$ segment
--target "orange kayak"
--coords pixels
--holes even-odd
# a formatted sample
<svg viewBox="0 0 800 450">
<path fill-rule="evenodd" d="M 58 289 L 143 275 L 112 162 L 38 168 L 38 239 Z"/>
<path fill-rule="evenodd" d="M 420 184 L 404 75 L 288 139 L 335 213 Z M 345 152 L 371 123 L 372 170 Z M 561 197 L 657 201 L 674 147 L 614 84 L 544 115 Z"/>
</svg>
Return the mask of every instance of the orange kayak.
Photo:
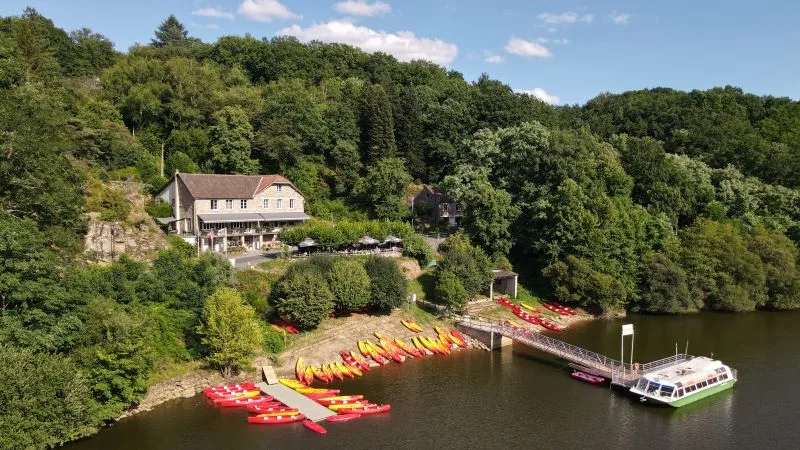
<svg viewBox="0 0 800 450">
<path fill-rule="evenodd" d="M 278 413 L 282 415 L 261 415 L 248 417 L 247 419 L 249 423 L 258 424 L 275 424 L 296 422 L 298 421 L 305 420 L 305 416 L 298 413 L 294 414 L 284 413 Z"/>
<path fill-rule="evenodd" d="M 328 365 L 328 366 L 335 377 L 339 379 L 339 380 L 343 380 L 344 376 L 342 372 L 335 364 L 332 363 Z"/>
<path fill-rule="evenodd" d="M 334 374 L 328 364 L 323 364 L 321 367 L 322 372 L 323 372 L 328 379 L 328 380 L 333 381 L 334 377 Z"/>
</svg>

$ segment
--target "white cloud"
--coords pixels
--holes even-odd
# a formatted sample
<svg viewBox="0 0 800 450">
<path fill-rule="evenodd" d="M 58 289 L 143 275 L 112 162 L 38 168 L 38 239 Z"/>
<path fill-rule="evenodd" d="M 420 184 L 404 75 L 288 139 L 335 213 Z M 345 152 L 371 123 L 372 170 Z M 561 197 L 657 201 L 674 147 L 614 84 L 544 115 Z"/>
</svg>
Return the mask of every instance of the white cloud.
<svg viewBox="0 0 800 450">
<path fill-rule="evenodd" d="M 562 14 L 546 13 L 542 13 L 537 16 L 540 20 L 546 24 L 556 25 L 560 24 L 564 24 L 575 23 L 578 19 L 578 15 L 573 12 L 567 12 Z"/>
<path fill-rule="evenodd" d="M 525 94 L 533 96 L 549 104 L 554 105 L 560 105 L 560 100 L 558 96 L 552 95 L 548 93 L 543 89 L 538 87 L 531 90 L 516 90 L 516 92 Z"/>
<path fill-rule="evenodd" d="M 422 59 L 444 65 L 451 63 L 457 57 L 458 49 L 456 45 L 437 39 L 419 38 L 409 31 L 402 31 L 395 33 L 388 33 L 384 31 L 378 31 L 341 20 L 332 20 L 325 23 L 315 24 L 306 28 L 295 25 L 278 31 L 277 35 L 289 35 L 294 36 L 303 41 L 319 40 L 325 42 L 338 42 L 352 45 L 369 52 L 384 52 L 395 56 L 398 60 L 405 61 L 416 59 Z"/>
<path fill-rule="evenodd" d="M 277 0 L 244 0 L 239 6 L 238 13 L 251 20 L 262 22 L 270 22 L 274 19 L 286 19 L 299 18 L 302 17 L 292 12 Z"/>
<path fill-rule="evenodd" d="M 225 11 L 219 8 L 215 8 L 202 8 L 192 11 L 191 14 L 194 15 L 213 18 L 223 18 L 233 20 L 234 16 L 232 12 Z"/>
<path fill-rule="evenodd" d="M 552 53 L 545 46 L 538 42 L 528 41 L 520 38 L 512 37 L 505 46 L 505 50 L 509 53 L 525 56 L 529 56 L 543 58 L 547 58 L 552 57 Z"/>
<path fill-rule="evenodd" d="M 586 14 L 582 16 L 581 16 L 579 20 L 579 21 L 587 23 L 591 23 L 594 19 L 594 15 L 592 14 Z"/>
<path fill-rule="evenodd" d="M 506 60 L 505 59 L 502 55 L 496 55 L 489 52 L 486 52 L 486 56 L 484 60 L 484 61 L 489 63 L 496 64 L 502 63 Z"/>
<path fill-rule="evenodd" d="M 623 25 L 628 24 L 632 16 L 626 13 L 620 13 L 612 12 L 609 16 L 613 23 L 619 25 Z"/>
<path fill-rule="evenodd" d="M 563 38 L 553 38 L 553 39 L 545 37 L 537 37 L 537 42 L 542 44 L 549 43 L 560 45 L 566 45 L 570 43 L 569 39 Z"/>
<path fill-rule="evenodd" d="M 347 0 L 347 1 L 336 3 L 334 7 L 335 10 L 341 13 L 357 16 L 373 16 L 379 14 L 384 14 L 391 11 L 391 6 L 387 3 L 380 1 L 376 1 L 373 3 L 369 3 L 365 0 Z"/>
</svg>

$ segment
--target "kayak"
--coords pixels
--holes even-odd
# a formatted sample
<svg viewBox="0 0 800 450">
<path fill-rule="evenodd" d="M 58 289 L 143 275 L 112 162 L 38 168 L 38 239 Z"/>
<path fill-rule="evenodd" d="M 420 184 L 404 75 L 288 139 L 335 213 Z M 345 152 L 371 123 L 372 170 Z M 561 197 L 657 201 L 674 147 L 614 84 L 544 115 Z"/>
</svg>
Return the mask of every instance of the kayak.
<svg viewBox="0 0 800 450">
<path fill-rule="evenodd" d="M 400 320 L 401 324 L 405 326 L 406 328 L 415 333 L 419 333 L 423 331 L 423 329 L 419 325 L 412 321 L 408 320 Z"/>
<path fill-rule="evenodd" d="M 374 361 L 380 365 L 384 365 L 388 364 L 388 360 L 376 353 L 375 353 L 371 355 L 371 356 Z"/>
<path fill-rule="evenodd" d="M 279 318 L 279 319 L 276 320 L 276 324 L 287 331 L 292 334 L 298 334 L 299 330 L 292 324 L 285 320 Z"/>
<path fill-rule="evenodd" d="M 304 374 L 304 378 L 305 384 L 310 386 L 313 383 L 314 377 L 313 369 L 309 366 L 305 368 Z"/>
<path fill-rule="evenodd" d="M 216 404 L 226 401 L 231 400 L 241 399 L 258 396 L 261 393 L 258 389 L 253 391 L 248 391 L 241 393 L 229 396 L 225 396 L 217 398 L 211 400 Z"/>
<path fill-rule="evenodd" d="M 595 384 L 600 384 L 606 381 L 606 379 L 602 377 L 589 374 L 584 372 L 578 371 L 574 371 L 571 373 L 571 377 L 588 383 Z"/>
<path fill-rule="evenodd" d="M 295 375 L 298 382 L 305 384 L 305 365 L 302 357 L 298 357 L 296 362 L 295 371 Z"/>
<path fill-rule="evenodd" d="M 338 367 L 336 364 L 332 363 L 328 365 L 328 366 L 335 377 L 341 380 L 339 381 L 344 380 L 344 376 L 342 372 Z"/>
<path fill-rule="evenodd" d="M 419 338 L 419 340 L 425 348 L 435 354 L 441 354 L 441 352 L 436 345 L 432 343 L 429 339 L 429 338 L 423 336 Z"/>
<path fill-rule="evenodd" d="M 219 406 L 226 407 L 236 407 L 247 406 L 251 404 L 259 404 L 264 403 L 271 402 L 275 399 L 271 396 L 255 396 L 245 398 L 225 400 L 218 403 Z"/>
<path fill-rule="evenodd" d="M 354 408 L 362 408 L 371 404 L 365 400 L 359 400 L 351 403 L 341 404 L 325 405 L 330 409 L 334 411 L 341 411 Z"/>
<path fill-rule="evenodd" d="M 459 331 L 455 329 L 454 329 L 450 331 L 450 333 L 451 339 L 455 339 L 457 345 L 462 348 L 466 349 L 467 347 L 466 341 Z"/>
<path fill-rule="evenodd" d="M 320 381 L 327 383 L 331 381 L 327 377 L 321 369 L 315 366 L 311 366 L 312 371 L 314 376 Z"/>
<path fill-rule="evenodd" d="M 246 405 L 246 409 L 248 412 L 261 414 L 266 413 L 272 413 L 283 412 L 287 413 L 292 412 L 298 412 L 297 408 L 292 408 L 282 404 L 279 402 L 270 402 L 266 403 Z"/>
<path fill-rule="evenodd" d="M 333 364 L 338 368 L 343 375 L 347 377 L 352 379 L 356 376 L 352 370 L 341 362 L 337 362 L 335 363 L 331 363 Z"/>
<path fill-rule="evenodd" d="M 360 370 L 364 371 L 368 371 L 371 370 L 368 362 L 362 356 L 358 354 L 351 350 L 350 354 L 353 358 L 359 365 Z"/>
<path fill-rule="evenodd" d="M 407 344 L 399 339 L 395 339 L 394 344 L 401 349 L 407 354 L 414 357 L 421 357 L 419 350 Z"/>
<path fill-rule="evenodd" d="M 309 419 L 305 419 L 304 421 L 303 419 L 303 425 L 307 428 L 317 433 L 322 434 L 326 434 L 327 430 L 323 427 L 315 422 Z"/>
<path fill-rule="evenodd" d="M 437 342 L 444 351 L 448 356 L 451 352 L 451 344 L 447 340 L 442 338 L 442 336 L 441 335 L 438 342 Z"/>
<path fill-rule="evenodd" d="M 379 354 L 381 357 L 385 358 L 389 358 L 389 355 L 385 350 L 374 344 L 369 341 L 365 341 L 365 345 L 370 351 L 370 355 L 373 355 L 375 353 Z"/>
<path fill-rule="evenodd" d="M 363 373 L 356 363 L 352 365 L 348 367 L 351 373 L 356 376 L 359 377 L 363 376 Z"/>
<path fill-rule="evenodd" d="M 540 313 L 541 311 L 539 308 L 533 307 L 522 302 L 520 303 L 522 307 L 531 311 L 534 312 Z"/>
<path fill-rule="evenodd" d="M 255 386 L 251 388 L 244 388 L 235 390 L 225 391 L 219 391 L 209 392 L 204 394 L 207 398 L 214 399 L 228 397 L 244 393 L 256 389 Z"/>
<path fill-rule="evenodd" d="M 334 377 L 334 374 L 332 370 L 328 364 L 326 363 L 327 364 L 322 364 L 321 369 L 325 375 L 328 379 L 329 380 L 333 381 Z"/>
<path fill-rule="evenodd" d="M 255 387 L 254 383 L 242 383 L 226 385 L 221 385 L 210 387 L 203 389 L 203 392 L 209 392 L 226 391 L 240 389 L 251 389 Z"/>
<path fill-rule="evenodd" d="M 441 328 L 435 325 L 434 329 L 438 336 L 440 340 L 447 344 L 451 343 L 451 340 L 450 340 L 448 335 Z"/>
<path fill-rule="evenodd" d="M 247 417 L 248 423 L 259 424 L 273 424 L 288 423 L 300 421 L 305 419 L 305 415 L 299 414 L 282 415 L 268 416 L 270 415 L 262 416 L 263 415 Z"/>
<path fill-rule="evenodd" d="M 552 302 L 552 304 L 566 312 L 570 315 L 577 315 L 577 313 L 574 309 L 567 307 L 564 306 L 556 302 Z"/>
<path fill-rule="evenodd" d="M 307 387 L 305 384 L 299 381 L 292 379 L 284 378 L 280 378 L 279 381 L 280 383 L 285 385 L 286 386 L 294 389 Z"/>
<path fill-rule="evenodd" d="M 318 394 L 335 395 L 340 393 L 340 390 L 336 389 L 316 388 L 304 388 L 302 389 L 298 389 L 297 392 L 305 395 L 314 394 Z"/>
<path fill-rule="evenodd" d="M 270 324 L 271 328 L 277 332 L 283 334 L 287 333 L 286 332 L 286 330 L 277 325 L 273 324 Z"/>
<path fill-rule="evenodd" d="M 329 402 L 344 401 L 348 400 L 350 401 L 359 400 L 363 399 L 363 395 L 345 395 L 343 396 L 333 396 L 323 397 L 317 400 L 320 402 L 323 401 Z"/>
<path fill-rule="evenodd" d="M 389 404 L 382 405 L 377 405 L 373 407 L 369 406 L 364 408 L 354 408 L 349 410 L 350 413 L 361 414 L 361 415 L 368 414 L 372 414 L 379 413 L 387 411 L 391 408 Z"/>
<path fill-rule="evenodd" d="M 415 336 L 414 336 L 412 340 L 412 342 L 417 350 L 421 353 L 422 356 L 427 356 L 427 351 L 425 347 L 421 342 L 419 337 Z"/>
<path fill-rule="evenodd" d="M 360 417 L 362 415 L 358 414 L 351 413 L 348 413 L 344 414 L 339 414 L 334 416 L 330 416 L 325 420 L 328 422 L 343 422 L 355 419 Z"/>
</svg>

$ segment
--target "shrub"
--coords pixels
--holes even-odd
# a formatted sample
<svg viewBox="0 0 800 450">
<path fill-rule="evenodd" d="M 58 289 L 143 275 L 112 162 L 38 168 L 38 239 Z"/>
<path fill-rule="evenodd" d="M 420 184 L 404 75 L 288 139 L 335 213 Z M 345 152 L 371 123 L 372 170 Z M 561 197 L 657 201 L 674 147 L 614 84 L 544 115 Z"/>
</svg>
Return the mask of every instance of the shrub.
<svg viewBox="0 0 800 450">
<path fill-rule="evenodd" d="M 160 217 L 162 218 L 169 217 L 173 217 L 173 211 L 171 206 L 167 203 L 160 199 L 150 199 L 144 208 L 147 213 L 152 217 L 156 218 Z"/>
<path fill-rule="evenodd" d="M 268 325 L 263 325 L 263 350 L 274 355 L 281 352 L 285 349 L 285 334 L 278 332 Z"/>
<path fill-rule="evenodd" d="M 395 259 L 378 256 L 372 256 L 366 261 L 365 268 L 370 278 L 372 285 L 372 293 L 369 305 L 373 309 L 381 311 L 389 311 L 402 305 L 406 298 L 408 289 L 407 282 L 400 269 L 399 265 Z"/>
<path fill-rule="evenodd" d="M 485 253 L 479 248 L 472 246 L 466 238 L 457 234 L 447 240 L 444 256 L 439 264 L 440 270 L 452 272 L 458 279 L 466 291 L 468 297 L 472 298 L 487 288 L 492 281 L 491 264 Z"/>
<path fill-rule="evenodd" d="M 461 311 L 468 301 L 469 297 L 466 291 L 456 275 L 451 270 L 444 270 L 439 272 L 438 279 L 434 290 L 436 302 L 445 306 L 452 311 Z"/>
<path fill-rule="evenodd" d="M 408 236 L 404 239 L 402 252 L 403 256 L 411 257 L 417 260 L 422 268 L 423 268 L 429 265 L 433 258 L 433 252 L 430 246 L 423 236 L 415 233 Z"/>
<path fill-rule="evenodd" d="M 303 270 L 295 268 L 289 271 L 277 285 L 273 293 L 274 300 L 278 313 L 284 318 L 295 322 L 299 327 L 307 329 L 315 327 L 332 312 L 334 304 L 334 297 L 323 276 L 320 272 L 312 268 Z"/>
<path fill-rule="evenodd" d="M 203 312 L 203 319 L 197 330 L 203 344 L 208 350 L 207 360 L 227 377 L 237 373 L 240 368 L 248 364 L 257 347 L 261 346 L 263 337 L 262 332 L 254 310 L 251 306 L 245 304 L 239 292 L 230 288 L 220 288 L 207 299 Z"/>
<path fill-rule="evenodd" d="M 344 311 L 361 308 L 367 305 L 370 301 L 371 287 L 371 280 L 363 265 L 359 260 L 346 258 L 338 258 L 331 266 L 327 274 L 328 285 L 334 297 L 334 303 L 337 310 Z"/>
</svg>

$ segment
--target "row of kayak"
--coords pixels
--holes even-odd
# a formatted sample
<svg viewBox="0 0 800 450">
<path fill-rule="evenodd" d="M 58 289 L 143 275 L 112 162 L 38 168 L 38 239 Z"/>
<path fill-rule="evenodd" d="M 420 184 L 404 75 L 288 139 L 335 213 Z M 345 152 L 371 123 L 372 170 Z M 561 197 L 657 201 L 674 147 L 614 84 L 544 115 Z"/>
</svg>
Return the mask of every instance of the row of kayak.
<svg viewBox="0 0 800 450">
<path fill-rule="evenodd" d="M 515 315 L 521 319 L 531 324 L 541 326 L 552 331 L 560 331 L 563 329 L 554 323 L 547 320 L 543 317 L 535 316 L 524 311 L 520 307 L 515 304 L 510 302 L 502 296 L 497 302 L 500 305 L 510 310 Z M 515 328 L 525 328 L 520 325 L 513 323 L 515 322 L 509 320 L 508 323 Z"/>
<path fill-rule="evenodd" d="M 302 357 L 299 357 L 296 363 L 295 370 L 296 380 L 310 386 L 315 378 L 320 382 L 328 383 L 336 379 L 343 380 L 346 378 L 353 378 L 362 376 L 364 372 L 369 370 L 369 366 L 364 360 L 363 363 L 357 362 L 352 358 L 345 360 L 345 364 L 338 362 L 324 363 L 318 366 L 310 365 L 306 365 Z"/>
</svg>

